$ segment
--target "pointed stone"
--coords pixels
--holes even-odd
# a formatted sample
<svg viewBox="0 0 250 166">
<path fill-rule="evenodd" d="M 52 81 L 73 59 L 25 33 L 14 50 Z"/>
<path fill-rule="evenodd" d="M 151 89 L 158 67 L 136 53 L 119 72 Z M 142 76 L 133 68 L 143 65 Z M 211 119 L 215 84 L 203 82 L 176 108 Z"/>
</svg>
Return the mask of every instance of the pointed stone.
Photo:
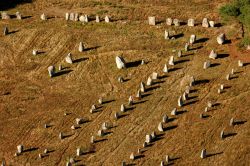
<svg viewBox="0 0 250 166">
<path fill-rule="evenodd" d="M 222 130 L 220 134 L 220 138 L 223 139 L 224 139 L 225 134 L 223 130 Z"/>
<path fill-rule="evenodd" d="M 22 20 L 22 15 L 18 12 L 16 12 L 16 17 L 18 20 Z"/>
<path fill-rule="evenodd" d="M 234 69 L 231 70 L 231 75 L 234 75 L 235 73 Z"/>
<path fill-rule="evenodd" d="M 46 154 L 50 152 L 49 151 L 48 149 L 44 149 L 44 152 L 42 153 Z"/>
<path fill-rule="evenodd" d="M 218 94 L 221 94 L 223 92 L 221 91 L 223 90 L 219 89 L 217 90 Z"/>
<path fill-rule="evenodd" d="M 165 64 L 163 70 L 164 73 L 168 73 L 168 69 L 167 64 Z"/>
<path fill-rule="evenodd" d="M 206 158 L 207 153 L 206 155 L 206 149 L 202 149 L 201 155 L 199 156 L 203 159 Z"/>
<path fill-rule="evenodd" d="M 205 107 L 204 112 L 208 112 L 209 108 L 210 107 Z"/>
<path fill-rule="evenodd" d="M 117 111 L 114 116 L 117 121 L 120 117 L 120 115 Z"/>
<path fill-rule="evenodd" d="M 225 34 L 223 33 L 221 34 L 217 37 L 217 40 L 218 44 L 222 45 L 225 41 Z"/>
<path fill-rule="evenodd" d="M 83 52 L 84 51 L 84 47 L 82 42 L 80 42 L 79 45 L 79 50 L 78 48 L 79 52 Z"/>
<path fill-rule="evenodd" d="M 148 17 L 149 26 L 150 25 L 156 25 L 156 21 L 155 17 Z"/>
<path fill-rule="evenodd" d="M 105 121 L 102 125 L 102 130 L 106 130 L 110 129 L 110 125 L 106 122 Z"/>
<path fill-rule="evenodd" d="M 9 33 L 9 31 L 7 27 L 5 25 L 3 32 L 4 36 L 8 35 Z"/>
<path fill-rule="evenodd" d="M 140 90 L 143 94 L 146 90 L 145 89 L 145 84 L 142 82 L 141 81 L 140 88 Z"/>
<path fill-rule="evenodd" d="M 209 58 L 212 59 L 216 59 L 217 57 L 217 53 L 213 50 L 212 50 L 209 55 Z"/>
<path fill-rule="evenodd" d="M 55 75 L 55 67 L 53 66 L 49 66 L 48 68 L 49 76 L 52 77 Z"/>
<path fill-rule="evenodd" d="M 41 160 L 43 157 L 43 156 L 40 152 L 38 156 Z"/>
<path fill-rule="evenodd" d="M 133 105 L 134 100 L 133 97 L 134 96 L 130 96 L 128 100 L 128 105 L 131 105 L 129 106 Z"/>
<path fill-rule="evenodd" d="M 163 124 L 164 123 L 167 123 L 169 118 L 168 117 L 167 115 L 164 115 L 162 119 Z"/>
<path fill-rule="evenodd" d="M 166 24 L 170 26 L 174 23 L 173 22 L 172 18 L 167 18 L 166 20 Z"/>
<path fill-rule="evenodd" d="M 194 19 L 188 19 L 188 26 L 190 27 L 194 27 L 195 26 L 195 22 Z"/>
<path fill-rule="evenodd" d="M 70 52 L 66 57 L 65 60 L 67 63 L 72 64 L 73 64 L 73 62 L 72 57 Z"/>
<path fill-rule="evenodd" d="M 140 99 L 142 98 L 142 94 L 140 90 L 138 90 L 136 96 L 139 100 Z"/>
<path fill-rule="evenodd" d="M 175 108 L 171 111 L 171 115 L 176 116 L 177 114 L 177 108 Z"/>
<path fill-rule="evenodd" d="M 158 125 L 158 131 L 163 132 L 164 131 L 162 122 L 161 121 Z"/>
<path fill-rule="evenodd" d="M 116 56 L 116 60 L 115 58 L 116 62 L 117 68 L 120 69 L 126 68 L 126 63 L 123 57 L 119 56 Z"/>
<path fill-rule="evenodd" d="M 183 102 L 182 97 L 181 95 L 178 99 L 178 106 L 181 107 L 182 107 L 184 103 Z"/>
<path fill-rule="evenodd" d="M 191 76 L 190 79 L 190 87 L 195 85 L 195 80 L 194 76 Z"/>
<path fill-rule="evenodd" d="M 135 158 L 134 153 L 131 153 L 130 158 L 130 160 L 134 160 Z"/>
<path fill-rule="evenodd" d="M 77 13 L 75 13 L 74 18 L 75 23 L 76 22 L 79 21 L 79 14 Z"/>
<path fill-rule="evenodd" d="M 170 58 L 168 64 L 172 66 L 174 66 L 174 56 L 170 56 Z"/>
<path fill-rule="evenodd" d="M 153 83 L 153 81 L 151 77 L 148 77 L 147 83 L 146 84 L 147 86 L 151 86 Z"/>
<path fill-rule="evenodd" d="M 110 18 L 107 16 L 105 16 L 105 22 L 108 23 L 110 22 Z"/>
<path fill-rule="evenodd" d="M 185 91 L 186 94 L 189 94 L 191 90 L 191 87 L 190 86 L 186 86 Z"/>
<path fill-rule="evenodd" d="M 209 27 L 209 23 L 207 18 L 204 18 L 202 22 L 202 27 L 208 28 Z"/>
<path fill-rule="evenodd" d="M 142 66 L 143 64 L 144 66 L 145 62 L 142 58 L 141 63 Z"/>
</svg>

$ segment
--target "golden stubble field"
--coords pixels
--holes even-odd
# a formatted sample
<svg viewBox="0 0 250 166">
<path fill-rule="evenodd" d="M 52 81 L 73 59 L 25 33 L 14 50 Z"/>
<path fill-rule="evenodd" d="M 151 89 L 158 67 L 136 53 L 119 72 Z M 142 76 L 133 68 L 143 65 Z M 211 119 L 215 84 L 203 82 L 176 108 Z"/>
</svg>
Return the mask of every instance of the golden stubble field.
<svg viewBox="0 0 250 166">
<path fill-rule="evenodd" d="M 217 8 L 227 1 L 207 1 L 203 0 L 183 1 L 141 1 L 115 0 L 111 1 L 37 0 L 32 2 L 15 5 L 5 9 L 9 14 L 14 14 L 17 10 L 27 17 L 22 20 L 0 20 L 0 29 L 7 25 L 11 33 L 6 36 L 0 35 L 0 159 L 5 159 L 7 165 L 65 165 L 70 157 L 75 157 L 77 165 L 121 165 L 122 160 L 133 165 L 157 165 L 169 155 L 174 165 L 249 165 L 250 151 L 249 110 L 250 106 L 249 89 L 249 52 L 240 53 L 235 46 L 236 39 L 240 36 L 240 29 L 236 23 L 229 24 L 214 28 L 202 28 L 200 24 L 204 17 L 221 23 Z M 137 102 L 118 120 L 114 120 L 114 113 L 120 111 L 120 104 L 127 104 L 130 95 L 135 96 L 141 81 L 145 82 L 152 72 L 159 72 L 160 78 L 144 94 L 143 98 Z M 64 19 L 65 12 L 77 12 L 87 14 L 93 17 L 97 14 L 102 18 L 106 15 L 111 15 L 112 23 L 96 23 L 92 21 L 84 25 L 78 22 L 68 21 Z M 192 50 L 184 54 L 184 56 L 176 59 L 177 63 L 170 73 L 165 74 L 161 71 L 171 55 L 178 55 L 173 50 L 184 50 L 184 46 L 191 34 L 197 34 L 198 42 L 192 46 Z M 183 92 L 190 76 L 194 76 L 198 83 L 193 87 L 187 104 L 181 108 L 182 114 L 175 116 L 169 115 L 173 108 L 177 107 L 177 99 Z M 137 149 L 142 147 L 146 135 L 154 131 L 158 136 L 157 140 L 153 142 L 151 146 L 142 150 L 142 154 L 134 161 L 128 160 L 131 153 L 137 154 Z M 184 21 L 191 17 L 195 19 L 198 25 L 194 27 L 183 25 L 179 27 L 167 26 L 165 22 L 166 17 L 178 18 Z M 211 61 L 213 65 L 208 70 L 203 70 L 203 64 L 213 48 L 219 53 L 219 58 Z M 55 65 L 57 69 L 61 63 L 65 68 L 60 75 L 51 79 L 48 75 L 47 68 L 51 65 Z M 102 139 L 96 136 L 103 122 L 112 123 L 113 127 Z M 129 64 L 127 69 L 120 70 L 116 68 L 115 59 L 116 55 L 122 55 Z M 164 114 L 172 117 L 172 121 L 164 125 L 168 130 L 161 133 L 156 129 Z M 205 105 L 211 100 L 216 104 L 215 108 L 207 113 L 209 117 L 205 119 L 200 119 L 199 115 L 204 112 Z M 216 41 L 217 34 L 225 32 L 231 43 L 219 46 Z M 92 104 L 97 104 L 100 96 L 107 102 L 99 107 L 99 111 L 93 114 L 89 112 Z M 70 127 L 75 123 L 75 119 L 81 117 L 89 120 L 74 131 Z M 148 26 L 147 17 L 153 15 L 160 21 L 156 26 Z M 175 40 L 164 40 L 164 30 L 168 30 L 177 36 Z M 26 150 L 22 155 L 15 157 L 16 148 L 18 144 L 23 144 Z M 76 61 L 73 65 L 66 64 L 64 58 L 70 52 Z M 76 147 L 92 151 L 76 158 Z M 200 155 L 202 148 L 206 148 L 211 157 L 201 160 Z M 226 76 L 233 67 L 236 71 L 234 79 L 227 81 Z M 232 117 L 244 123 L 232 127 L 228 124 Z M 78 46 L 81 41 L 88 47 L 83 53 L 78 53 Z M 233 134 L 223 140 L 219 139 L 221 130 Z M 223 94 L 218 94 L 217 90 L 220 84 L 224 84 L 226 88 Z M 52 18 L 46 21 L 39 20 L 43 12 Z M 48 148 L 50 153 L 41 159 L 37 156 Z M 247 64 L 242 68 L 237 67 L 237 63 L 240 58 Z M 90 139 L 93 134 L 99 141 L 91 146 Z M 61 141 L 58 136 L 61 131 L 69 136 Z M 36 56 L 32 55 L 32 49 L 37 49 L 43 52 Z M 117 81 L 119 76 L 124 77 L 126 81 L 122 84 Z M 141 59 L 145 60 L 146 64 L 140 65 Z M 50 124 L 49 128 L 44 129 L 44 124 Z M 69 113 L 66 117 L 63 113 Z"/>
</svg>

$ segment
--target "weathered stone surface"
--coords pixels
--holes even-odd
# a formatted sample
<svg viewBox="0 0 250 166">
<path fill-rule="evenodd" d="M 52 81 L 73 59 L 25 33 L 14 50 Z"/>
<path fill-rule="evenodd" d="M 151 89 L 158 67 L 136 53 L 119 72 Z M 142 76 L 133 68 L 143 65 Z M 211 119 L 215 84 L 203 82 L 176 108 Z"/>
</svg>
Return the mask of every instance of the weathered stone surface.
<svg viewBox="0 0 250 166">
<path fill-rule="evenodd" d="M 116 56 L 116 64 L 118 69 L 121 69 L 126 68 L 126 63 L 123 57 L 121 56 Z"/>
<path fill-rule="evenodd" d="M 22 20 L 22 15 L 18 12 L 15 13 L 17 19 L 20 20 Z"/>
<path fill-rule="evenodd" d="M 208 69 L 211 65 L 210 61 L 206 61 L 205 63 L 204 61 L 203 68 L 204 69 Z"/>
<path fill-rule="evenodd" d="M 97 14 L 96 16 L 96 22 L 99 23 L 100 22 L 100 18 Z"/>
<path fill-rule="evenodd" d="M 188 19 L 188 26 L 190 27 L 194 27 L 195 26 L 195 22 L 194 19 L 190 18 L 192 19 Z"/>
<path fill-rule="evenodd" d="M 156 25 L 156 21 L 155 17 L 148 17 L 149 26 L 150 25 Z"/>
<path fill-rule="evenodd" d="M 215 27 L 215 22 L 213 21 L 209 21 L 209 26 L 211 27 Z"/>
<path fill-rule="evenodd" d="M 192 44 L 194 44 L 196 40 L 196 35 L 192 34 L 190 37 L 189 43 Z"/>
<path fill-rule="evenodd" d="M 85 21 L 85 17 L 86 16 L 82 15 L 79 17 L 79 21 L 84 23 Z"/>
<path fill-rule="evenodd" d="M 212 59 L 216 59 L 217 57 L 217 53 L 213 50 L 212 50 L 209 55 L 209 58 Z"/>
<path fill-rule="evenodd" d="M 109 16 L 105 16 L 105 22 L 108 23 L 110 22 L 110 20 Z"/>
<path fill-rule="evenodd" d="M 168 73 L 168 69 L 167 64 L 165 64 L 163 70 L 164 73 Z"/>
<path fill-rule="evenodd" d="M 174 25 L 176 26 L 180 26 L 180 21 L 178 19 L 174 19 L 173 22 Z"/>
<path fill-rule="evenodd" d="M 148 77 L 147 83 L 146 84 L 147 86 L 151 86 L 153 83 L 153 81 L 151 77 Z"/>
<path fill-rule="evenodd" d="M 140 85 L 140 90 L 141 92 L 145 92 L 146 91 L 144 82 L 141 82 Z"/>
<path fill-rule="evenodd" d="M 179 50 L 177 55 L 179 58 L 182 57 L 182 52 L 183 51 Z"/>
<path fill-rule="evenodd" d="M 202 22 L 202 27 L 208 28 L 209 27 L 209 23 L 207 18 L 204 18 Z"/>
<path fill-rule="evenodd" d="M 225 34 L 223 33 L 221 34 L 217 37 L 217 40 L 218 44 L 222 45 L 223 43 L 224 45 L 225 39 Z"/>
<path fill-rule="evenodd" d="M 173 22 L 172 18 L 167 18 L 166 20 L 166 24 L 170 26 L 174 23 Z"/>
<path fill-rule="evenodd" d="M 49 66 L 48 68 L 49 76 L 52 77 L 55 75 L 55 67 L 53 66 Z"/>
<path fill-rule="evenodd" d="M 70 13 L 69 19 L 72 21 L 74 21 L 75 15 L 74 13 Z"/>
<path fill-rule="evenodd" d="M 41 20 L 47 20 L 47 18 L 45 14 L 44 13 L 40 16 Z"/>
<path fill-rule="evenodd" d="M 172 66 L 174 66 L 174 56 L 170 56 L 170 58 L 168 64 Z"/>
</svg>

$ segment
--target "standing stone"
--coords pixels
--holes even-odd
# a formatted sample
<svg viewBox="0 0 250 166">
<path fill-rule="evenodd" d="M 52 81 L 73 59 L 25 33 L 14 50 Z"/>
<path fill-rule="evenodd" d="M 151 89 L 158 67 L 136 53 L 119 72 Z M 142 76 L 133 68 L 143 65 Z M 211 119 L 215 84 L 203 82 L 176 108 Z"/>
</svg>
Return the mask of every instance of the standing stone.
<svg viewBox="0 0 250 166">
<path fill-rule="evenodd" d="M 210 61 L 206 61 L 205 63 L 204 61 L 203 69 L 208 69 L 211 65 Z"/>
<path fill-rule="evenodd" d="M 72 64 L 73 64 L 73 62 L 72 57 L 70 52 L 66 57 L 65 60 L 67 63 Z"/>
<path fill-rule="evenodd" d="M 110 22 L 110 20 L 109 16 L 105 16 L 105 22 L 108 23 Z"/>
<path fill-rule="evenodd" d="M 191 90 L 191 87 L 190 86 L 186 86 L 185 89 L 186 94 L 189 94 Z"/>
<path fill-rule="evenodd" d="M 149 134 L 147 134 L 146 137 L 145 142 L 148 144 L 152 142 L 152 136 Z"/>
<path fill-rule="evenodd" d="M 118 77 L 118 82 L 123 83 L 121 82 L 125 82 L 124 81 L 123 77 L 119 76 L 121 77 Z"/>
<path fill-rule="evenodd" d="M 74 16 L 74 20 L 76 23 L 79 19 L 79 14 L 77 13 L 76 12 Z"/>
<path fill-rule="evenodd" d="M 126 68 L 126 63 L 123 57 L 119 56 L 116 56 L 116 60 L 115 58 L 116 62 L 117 68 L 120 69 Z"/>
<path fill-rule="evenodd" d="M 144 66 L 145 62 L 142 58 L 141 63 L 142 66 L 143 64 Z"/>
<path fill-rule="evenodd" d="M 183 51 L 179 50 L 177 55 L 179 58 L 182 57 L 182 52 Z"/>
<path fill-rule="evenodd" d="M 83 118 L 76 118 L 76 124 L 79 125 L 84 123 L 85 122 Z"/>
<path fill-rule="evenodd" d="M 204 18 L 202 22 L 202 27 L 208 28 L 209 27 L 209 23 L 207 18 Z"/>
<path fill-rule="evenodd" d="M 52 77 L 55 75 L 55 67 L 53 66 L 49 66 L 48 68 L 49 76 Z"/>
<path fill-rule="evenodd" d="M 156 21 L 155 17 L 148 17 L 149 26 L 150 25 L 156 25 Z"/>
<path fill-rule="evenodd" d="M 124 104 L 122 104 L 120 108 L 121 113 L 122 112 L 125 112 L 126 110 L 126 108 Z"/>
<path fill-rule="evenodd" d="M 178 106 L 181 107 L 183 106 L 183 102 L 182 97 L 181 95 L 178 99 Z"/>
<path fill-rule="evenodd" d="M 191 76 L 190 79 L 190 87 L 195 85 L 195 80 L 194 76 Z"/>
<path fill-rule="evenodd" d="M 212 108 L 213 107 L 213 103 L 210 101 L 209 100 L 207 104 L 208 108 Z"/>
<path fill-rule="evenodd" d="M 234 75 L 235 72 L 233 68 L 231 71 L 231 75 Z"/>
<path fill-rule="evenodd" d="M 183 100 L 186 101 L 188 100 L 188 94 L 184 91 L 183 95 L 182 96 Z"/>
<path fill-rule="evenodd" d="M 224 85 L 222 83 L 220 86 L 221 91 L 222 90 L 224 90 Z"/>
<path fill-rule="evenodd" d="M 145 85 L 142 81 L 140 85 L 140 90 L 141 92 L 145 92 Z"/>
<path fill-rule="evenodd" d="M 234 126 L 235 122 L 234 123 L 234 118 L 231 118 L 230 121 L 230 126 Z"/>
<path fill-rule="evenodd" d="M 178 19 L 174 19 L 173 22 L 175 26 L 180 26 L 180 23 Z"/>
<path fill-rule="evenodd" d="M 18 12 L 16 12 L 16 17 L 18 20 L 22 20 L 22 15 Z"/>
<path fill-rule="evenodd" d="M 5 26 L 3 32 L 4 36 L 8 35 L 9 33 L 8 27 Z"/>
<path fill-rule="evenodd" d="M 206 158 L 206 149 L 202 149 L 201 155 L 199 156 L 203 159 Z"/>
<path fill-rule="evenodd" d="M 168 73 L 168 69 L 167 64 L 165 64 L 163 70 L 164 73 Z"/>
<path fill-rule="evenodd" d="M 194 19 L 188 19 L 188 26 L 190 27 L 194 27 L 195 26 L 195 22 Z"/>
<path fill-rule="evenodd" d="M 134 96 L 130 96 L 128 100 L 128 105 L 131 105 L 129 106 L 133 105 L 134 100 L 133 97 Z"/>
<path fill-rule="evenodd" d="M 152 140 L 153 138 L 153 141 L 156 137 L 156 135 L 154 131 L 151 133 Z"/>
<path fill-rule="evenodd" d="M 192 34 L 190 37 L 189 43 L 191 44 L 191 45 L 195 43 L 196 39 L 196 35 Z"/>
<path fill-rule="evenodd" d="M 85 17 L 84 22 L 88 23 L 89 22 L 88 15 L 85 15 L 84 19 Z"/>
<path fill-rule="evenodd" d="M 217 40 L 218 44 L 222 45 L 225 41 L 225 34 L 223 33 L 221 34 L 217 37 Z"/>
<path fill-rule="evenodd" d="M 47 18 L 45 14 L 44 13 L 40 16 L 41 20 L 47 20 Z"/>
<path fill-rule="evenodd" d="M 227 74 L 226 76 L 226 80 L 230 80 L 231 79 L 230 74 Z"/>
<path fill-rule="evenodd" d="M 171 115 L 175 116 L 176 114 L 177 116 L 177 108 L 175 108 L 171 111 Z"/>
<path fill-rule="evenodd" d="M 162 122 L 161 121 L 158 125 L 158 129 L 161 133 L 162 132 L 164 131 Z"/>
<path fill-rule="evenodd" d="M 77 148 L 76 153 L 77 156 L 81 156 L 82 153 L 81 148 Z"/>
<path fill-rule="evenodd" d="M 32 55 L 36 56 L 38 53 L 38 51 L 37 50 L 33 50 L 32 53 Z"/>
<path fill-rule="evenodd" d="M 86 16 L 82 15 L 79 17 L 79 21 L 83 23 L 85 22 L 85 17 Z"/>
<path fill-rule="evenodd" d="M 221 91 L 223 90 L 219 89 L 217 90 L 218 94 L 221 94 L 223 92 Z"/>
<path fill-rule="evenodd" d="M 98 102 L 101 106 L 103 104 L 103 100 L 102 97 L 98 99 Z"/>
<path fill-rule="evenodd" d="M 205 107 L 204 112 L 208 112 L 208 107 Z"/>
<path fill-rule="evenodd" d="M 170 56 L 170 58 L 168 64 L 172 66 L 174 66 L 174 56 Z"/>
<path fill-rule="evenodd" d="M 223 130 L 222 130 L 220 134 L 220 138 L 223 139 L 225 138 L 225 134 Z"/>
<path fill-rule="evenodd" d="M 82 42 L 80 42 L 79 45 L 79 50 L 78 48 L 79 52 L 83 52 L 84 51 L 84 47 Z"/>
<path fill-rule="evenodd" d="M 139 99 L 143 98 L 142 97 L 141 91 L 139 90 L 138 89 L 136 97 Z"/>
<path fill-rule="evenodd" d="M 151 77 L 149 76 L 146 84 L 147 86 L 151 86 L 153 83 L 153 81 Z"/>
<path fill-rule="evenodd" d="M 124 161 L 123 160 L 121 166 L 126 166 L 126 162 Z"/>
<path fill-rule="evenodd" d="M 94 136 L 91 136 L 90 142 L 93 144 L 95 143 L 95 139 Z"/>
<path fill-rule="evenodd" d="M 134 153 L 131 153 L 130 158 L 132 160 L 136 159 L 135 158 Z"/>
<path fill-rule="evenodd" d="M 243 67 L 244 65 L 244 63 L 240 60 L 238 60 L 238 65 L 239 67 Z"/>
<path fill-rule="evenodd" d="M 70 17 L 70 14 L 69 13 L 65 13 L 65 20 L 68 21 Z"/>
<path fill-rule="evenodd" d="M 154 72 L 152 74 L 152 79 L 154 80 L 158 79 L 158 73 Z"/>
<path fill-rule="evenodd" d="M 168 116 L 166 115 L 164 115 L 162 119 L 163 124 L 164 123 L 167 123 L 168 121 Z"/>
<path fill-rule="evenodd" d="M 70 13 L 69 19 L 72 21 L 74 21 L 75 15 L 74 13 Z"/>
<path fill-rule="evenodd" d="M 166 24 L 170 26 L 174 23 L 173 22 L 172 18 L 167 18 L 166 20 Z"/>
<path fill-rule="evenodd" d="M 161 161 L 160 166 L 164 166 L 164 161 Z"/>
<path fill-rule="evenodd" d="M 114 115 L 114 116 L 117 121 L 120 117 L 120 115 L 117 111 Z"/>
<path fill-rule="evenodd" d="M 6 166 L 6 162 L 5 159 L 3 159 L 1 165 L 2 166 Z"/>
<path fill-rule="evenodd" d="M 185 48 L 184 48 L 186 52 L 189 51 L 189 43 L 186 43 L 185 46 Z"/>
<path fill-rule="evenodd" d="M 59 134 L 59 139 L 61 139 L 61 141 L 64 137 L 63 133 L 61 131 Z"/>
<path fill-rule="evenodd" d="M 217 53 L 213 50 L 212 50 L 209 55 L 209 58 L 212 59 L 216 59 L 217 57 Z"/>
<path fill-rule="evenodd" d="M 100 137 L 104 136 L 104 134 L 105 134 L 103 130 L 101 129 L 100 131 L 99 129 L 97 135 Z"/>
<path fill-rule="evenodd" d="M 2 12 L 1 14 L 1 18 L 5 20 L 11 19 L 10 18 L 10 14 L 9 16 L 6 12 Z"/>
<path fill-rule="evenodd" d="M 100 18 L 97 14 L 96 16 L 96 22 L 99 23 L 100 22 Z"/>
<path fill-rule="evenodd" d="M 24 146 L 22 145 L 18 145 L 17 148 L 17 153 L 20 154 L 24 151 Z"/>
<path fill-rule="evenodd" d="M 209 26 L 211 27 L 215 27 L 215 22 L 213 21 L 209 21 Z"/>
<path fill-rule="evenodd" d="M 170 38 L 170 37 L 169 33 L 166 29 L 165 32 L 164 36 L 165 40 L 169 40 Z"/>
</svg>

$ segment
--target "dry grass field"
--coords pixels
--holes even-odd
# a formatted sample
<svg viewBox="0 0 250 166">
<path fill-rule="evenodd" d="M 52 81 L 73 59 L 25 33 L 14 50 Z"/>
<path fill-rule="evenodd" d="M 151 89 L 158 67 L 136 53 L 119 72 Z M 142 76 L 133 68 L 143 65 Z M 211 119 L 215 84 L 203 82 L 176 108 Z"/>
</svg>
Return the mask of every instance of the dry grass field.
<svg viewBox="0 0 250 166">
<path fill-rule="evenodd" d="M 214 28 L 201 28 L 201 21 L 205 17 L 218 23 L 222 23 L 218 13 L 218 8 L 229 0 L 222 0 L 213 1 L 205 0 L 139 0 L 31 0 L 22 3 L 18 1 L 11 4 L 0 2 L 0 9 L 12 14 L 18 11 L 26 18 L 22 20 L 0 20 L 0 159 L 5 160 L 7 165 L 20 166 L 44 166 L 65 165 L 70 157 L 74 157 L 77 165 L 97 166 L 101 165 L 110 166 L 121 165 L 122 160 L 131 165 L 157 166 L 168 154 L 172 160 L 169 165 L 250 165 L 250 64 L 249 51 L 240 52 L 235 46 L 242 33 L 237 21 L 230 24 L 220 24 Z M 144 94 L 143 98 L 139 100 L 118 120 L 114 120 L 114 113 L 120 111 L 120 104 L 127 104 L 130 95 L 135 96 L 141 81 L 145 82 L 152 72 L 157 72 L 161 77 Z M 171 55 L 178 56 L 176 50 L 184 50 L 184 46 L 191 34 L 197 34 L 197 41 L 192 47 L 191 51 L 185 52 L 183 57 L 176 59 L 177 63 L 169 73 L 164 74 L 162 70 Z M 108 14 L 113 22 L 107 23 L 103 22 L 97 23 L 92 20 L 84 25 L 79 22 L 65 21 L 65 12 L 76 12 L 89 15 L 91 19 L 98 15 L 103 19 Z M 192 88 L 190 98 L 184 107 L 180 108 L 181 114 L 174 116 L 169 115 L 173 108 L 177 107 L 177 99 L 184 91 L 190 76 L 194 76 L 197 83 Z M 146 136 L 154 131 L 159 136 L 150 146 L 143 149 L 141 154 L 136 160 L 132 161 L 128 158 L 132 152 L 136 154 L 138 148 L 142 148 Z M 178 18 L 186 23 L 188 18 L 196 19 L 197 26 L 189 27 L 184 23 L 179 27 L 167 26 L 165 22 L 166 17 Z M 211 61 L 213 67 L 203 70 L 203 64 L 213 48 L 218 52 L 219 58 Z M 100 138 L 96 136 L 103 122 L 113 123 L 113 127 L 109 130 L 105 136 Z M 57 70 L 61 63 L 65 69 L 55 77 L 49 78 L 47 68 L 51 65 L 55 65 Z M 122 55 L 128 63 L 128 68 L 120 70 L 116 67 L 115 59 L 117 55 Z M 157 127 L 165 114 L 173 118 L 165 125 L 166 131 L 158 132 Z M 214 109 L 206 113 L 208 118 L 202 119 L 198 116 L 203 113 L 208 101 L 216 103 Z M 225 33 L 230 42 L 223 45 L 218 45 L 215 38 L 221 33 Z M 107 102 L 102 104 L 96 113 L 91 114 L 89 110 L 93 104 L 97 105 L 100 96 Z M 80 117 L 89 120 L 74 131 L 70 127 L 75 123 L 75 119 Z M 176 36 L 176 40 L 164 40 L 164 34 L 165 29 Z M 158 24 L 154 26 L 149 26 L 147 20 L 148 16 L 156 16 Z M 75 60 L 75 64 L 67 64 L 64 57 L 70 52 Z M 18 156 L 14 156 L 18 144 L 24 145 L 25 152 Z M 91 151 L 78 157 L 75 152 L 78 147 Z M 200 153 L 204 147 L 210 155 L 206 159 L 200 159 Z M 81 41 L 88 47 L 83 53 L 79 53 L 78 46 Z M 235 70 L 234 78 L 228 81 L 225 76 L 231 72 L 231 68 Z M 237 125 L 230 127 L 229 122 L 232 117 L 241 122 Z M 222 140 L 219 135 L 222 130 L 232 135 Z M 217 90 L 220 84 L 224 84 L 226 88 L 222 94 L 218 94 Z M 44 149 L 49 149 L 50 153 L 40 159 L 37 154 L 43 153 Z M 46 21 L 41 21 L 40 16 L 43 12 L 51 18 Z M 10 34 L 4 37 L 2 30 L 6 26 L 10 29 Z M 91 146 L 90 138 L 93 134 L 99 140 Z M 61 141 L 58 136 L 61 131 L 68 136 Z M 42 52 L 36 56 L 32 55 L 32 49 L 37 49 Z M 238 60 L 244 60 L 245 67 L 238 67 Z M 123 84 L 117 81 L 120 75 L 126 80 Z M 146 64 L 140 65 L 141 59 L 145 60 Z M 44 124 L 49 124 L 50 128 L 44 128 Z"/>
</svg>

